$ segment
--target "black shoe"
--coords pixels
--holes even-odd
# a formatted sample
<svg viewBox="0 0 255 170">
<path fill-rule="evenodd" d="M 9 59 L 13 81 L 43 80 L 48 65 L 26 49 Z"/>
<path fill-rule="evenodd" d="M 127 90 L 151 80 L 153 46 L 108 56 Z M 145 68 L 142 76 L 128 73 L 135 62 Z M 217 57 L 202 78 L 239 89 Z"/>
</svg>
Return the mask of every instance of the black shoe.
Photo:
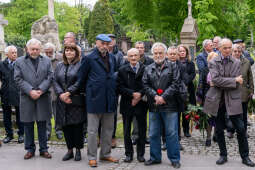
<svg viewBox="0 0 255 170">
<path fill-rule="evenodd" d="M 9 143 L 13 138 L 13 136 L 6 136 L 3 141 L 3 143 Z"/>
<path fill-rule="evenodd" d="M 247 158 L 242 159 L 242 163 L 250 167 L 254 167 L 255 165 L 255 163 L 251 161 L 249 157 L 245 157 Z"/>
<path fill-rule="evenodd" d="M 171 164 L 173 165 L 172 166 L 177 169 L 181 167 L 181 164 L 179 162 L 175 162 Z"/>
<path fill-rule="evenodd" d="M 221 165 L 227 162 L 227 157 L 223 156 L 220 156 L 220 157 L 216 162 L 217 165 Z"/>
<path fill-rule="evenodd" d="M 157 161 L 149 159 L 149 160 L 144 162 L 144 165 L 147 166 L 158 164 L 162 163 L 160 162 L 162 161 Z"/>
<path fill-rule="evenodd" d="M 18 138 L 18 143 L 24 143 L 24 136 L 22 135 L 21 134 Z"/>
<path fill-rule="evenodd" d="M 161 148 L 164 152 L 166 149 L 167 149 L 166 144 L 164 141 Z"/>
<path fill-rule="evenodd" d="M 185 132 L 184 135 L 186 137 L 191 137 L 190 133 L 189 132 Z"/>
<path fill-rule="evenodd" d="M 180 144 L 180 150 L 183 151 L 184 149 L 185 148 L 181 145 L 183 144 Z"/>
<path fill-rule="evenodd" d="M 63 158 L 61 159 L 64 161 L 70 160 L 70 159 L 74 158 L 73 152 L 67 152 Z"/>
<path fill-rule="evenodd" d="M 133 157 L 131 156 L 126 156 L 124 160 L 124 162 L 129 163 L 131 163 L 133 161 Z"/>
<path fill-rule="evenodd" d="M 137 144 L 137 140 L 136 139 L 132 139 L 132 144 L 135 145 Z"/>
<path fill-rule="evenodd" d="M 59 140 L 63 139 L 63 135 L 60 133 L 56 133 L 56 136 L 58 140 Z"/>
<path fill-rule="evenodd" d="M 146 137 L 145 144 L 150 144 L 150 139 Z"/>
<path fill-rule="evenodd" d="M 81 159 L 81 154 L 80 149 L 76 149 L 75 157 L 74 160 L 76 161 L 80 161 Z"/>
<path fill-rule="evenodd" d="M 207 147 L 210 147 L 211 145 L 211 139 L 207 139 L 205 143 L 206 148 Z"/>
<path fill-rule="evenodd" d="M 216 142 L 217 142 L 217 136 L 215 134 L 213 137 L 213 141 Z"/>
<path fill-rule="evenodd" d="M 138 156 L 137 159 L 139 162 L 145 162 L 145 158 L 142 156 Z"/>
</svg>

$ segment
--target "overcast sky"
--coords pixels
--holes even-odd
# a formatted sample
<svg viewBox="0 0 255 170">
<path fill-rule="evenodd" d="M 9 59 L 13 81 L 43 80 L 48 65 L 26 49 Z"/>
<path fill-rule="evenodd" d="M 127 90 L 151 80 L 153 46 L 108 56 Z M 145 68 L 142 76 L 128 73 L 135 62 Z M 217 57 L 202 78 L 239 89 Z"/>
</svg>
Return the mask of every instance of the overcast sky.
<svg viewBox="0 0 255 170">
<path fill-rule="evenodd" d="M 97 0 L 82 0 L 83 2 L 83 3 L 91 5 L 93 7 Z M 62 2 L 66 2 L 71 5 L 74 5 L 75 4 L 75 0 L 56 0 L 54 1 Z M 0 2 L 6 2 L 4 3 L 9 2 L 10 2 L 10 0 L 0 0 Z M 76 0 L 77 4 L 79 1 L 80 0 Z"/>
</svg>

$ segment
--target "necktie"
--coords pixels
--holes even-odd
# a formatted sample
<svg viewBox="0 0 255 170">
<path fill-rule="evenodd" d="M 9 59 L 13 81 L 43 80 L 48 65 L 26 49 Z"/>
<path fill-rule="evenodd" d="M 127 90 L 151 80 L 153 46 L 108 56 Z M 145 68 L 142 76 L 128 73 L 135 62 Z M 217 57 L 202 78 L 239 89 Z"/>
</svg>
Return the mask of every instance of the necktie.
<svg viewBox="0 0 255 170">
<path fill-rule="evenodd" d="M 9 64 L 10 68 L 13 69 L 14 63 L 12 60 Z"/>
<path fill-rule="evenodd" d="M 136 67 L 133 67 L 133 70 L 136 74 Z"/>
</svg>

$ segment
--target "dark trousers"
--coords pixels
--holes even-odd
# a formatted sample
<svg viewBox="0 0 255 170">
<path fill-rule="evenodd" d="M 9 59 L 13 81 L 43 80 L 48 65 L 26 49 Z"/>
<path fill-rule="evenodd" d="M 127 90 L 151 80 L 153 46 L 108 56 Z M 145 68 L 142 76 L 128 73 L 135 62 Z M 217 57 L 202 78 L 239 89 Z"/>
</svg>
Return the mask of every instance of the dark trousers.
<svg viewBox="0 0 255 170">
<path fill-rule="evenodd" d="M 83 148 L 83 123 L 81 123 L 72 125 L 63 126 L 62 130 L 63 129 L 65 139 L 67 146 L 68 149 L 72 149 L 74 148 L 79 149 Z"/>
<path fill-rule="evenodd" d="M 238 142 L 239 146 L 239 152 L 242 159 L 248 156 L 249 156 L 248 139 L 247 141 L 246 132 L 244 127 L 244 123 L 242 118 L 242 114 L 238 115 L 229 116 L 230 121 L 232 122 L 234 128 L 236 129 Z M 220 152 L 220 156 L 227 156 L 227 151 L 226 146 L 224 132 L 225 127 L 226 129 L 226 124 L 225 117 L 226 109 L 225 105 L 224 105 L 219 108 L 218 113 L 216 119 L 216 129 L 217 141 L 219 146 Z"/>
<path fill-rule="evenodd" d="M 6 136 L 8 136 L 13 137 L 12 120 L 11 121 L 12 113 L 12 108 L 11 106 L 3 105 L 2 104 L 3 111 L 4 127 L 5 125 Z M 17 106 L 15 106 L 16 122 L 16 124 L 18 128 L 18 135 L 21 136 L 19 135 L 24 135 L 24 125 L 21 121 L 20 123 L 20 116 L 19 107 Z"/>
<path fill-rule="evenodd" d="M 125 151 L 125 155 L 128 156 L 133 156 L 134 150 L 133 152 L 133 147 L 131 137 L 131 125 L 134 117 L 136 118 L 138 126 L 138 130 L 137 149 L 137 156 L 144 156 L 145 151 L 145 147 L 146 129 L 146 112 L 142 113 L 127 113 L 122 114 L 124 130 L 124 137 Z"/>
<path fill-rule="evenodd" d="M 36 148 L 34 141 L 34 124 L 35 122 L 26 122 L 24 123 L 25 141 L 25 150 L 27 150 L 29 152 L 35 152 Z M 38 121 L 36 122 L 37 124 L 38 135 L 39 145 L 40 149 L 38 150 L 41 152 L 46 152 L 48 149 L 47 144 L 46 127 L 46 121 Z"/>
</svg>

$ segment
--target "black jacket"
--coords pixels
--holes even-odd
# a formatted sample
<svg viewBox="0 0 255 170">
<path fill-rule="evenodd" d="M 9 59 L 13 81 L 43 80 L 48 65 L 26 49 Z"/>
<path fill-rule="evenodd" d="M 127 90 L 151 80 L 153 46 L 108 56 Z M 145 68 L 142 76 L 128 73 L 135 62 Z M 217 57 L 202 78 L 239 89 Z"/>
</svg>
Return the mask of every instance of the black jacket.
<svg viewBox="0 0 255 170">
<path fill-rule="evenodd" d="M 4 61 L 0 62 L 0 79 L 2 83 L 1 91 L 1 98 L 2 104 L 7 105 L 15 106 L 19 106 L 19 90 L 15 82 L 14 81 L 14 68 L 9 66 L 9 60 L 6 58 Z"/>
<path fill-rule="evenodd" d="M 130 65 L 130 64 L 123 65 L 119 70 L 117 81 L 117 87 L 118 91 L 121 95 L 120 108 L 120 113 L 123 114 L 130 114 L 135 113 L 142 114 L 146 114 L 147 110 L 147 103 L 141 100 L 140 100 L 136 106 L 132 106 L 131 103 L 132 103 L 133 95 L 134 92 L 138 92 L 144 95 L 144 90 L 142 80 L 143 75 L 145 67 L 144 65 L 140 63 L 139 69 L 137 73 L 137 74 L 134 72 Z"/>
<path fill-rule="evenodd" d="M 197 93 L 196 93 L 198 97 L 200 97 L 202 101 L 202 106 L 204 103 L 206 94 L 210 87 L 210 86 L 207 82 L 207 76 L 209 72 L 209 68 L 207 67 L 205 67 L 201 73 L 200 75 L 197 91 Z"/>
<path fill-rule="evenodd" d="M 181 68 L 181 70 L 182 78 L 188 89 L 189 101 L 190 104 L 196 105 L 195 89 L 193 81 L 195 79 L 196 75 L 195 68 L 195 64 L 191 61 L 187 61 L 186 64 L 186 66 L 180 62 Z"/>
<path fill-rule="evenodd" d="M 180 73 L 178 69 L 174 69 L 170 63 L 166 61 L 165 62 L 160 74 L 158 74 L 156 69 L 156 64 L 154 63 L 146 67 L 143 78 L 143 80 L 145 91 L 146 94 L 148 99 L 149 109 L 152 112 L 177 112 L 178 110 L 178 106 L 177 101 L 176 94 L 178 94 L 179 88 L 181 81 L 180 77 Z M 164 91 L 161 95 L 164 99 L 166 102 L 166 104 L 156 106 L 155 103 L 154 97 L 159 94 L 157 94 L 157 89 L 161 89 Z"/>
<path fill-rule="evenodd" d="M 54 79 L 53 83 L 55 92 L 57 96 L 56 117 L 57 117 L 56 121 L 60 126 L 64 126 L 68 125 L 77 124 L 84 122 L 85 118 L 86 109 L 85 106 L 85 96 L 81 94 L 81 90 L 77 88 L 77 84 L 78 82 L 77 77 L 77 73 L 80 66 L 80 62 L 78 62 L 74 64 L 67 65 L 62 62 L 60 62 L 56 67 L 54 74 Z M 61 101 L 59 97 L 61 93 L 68 92 L 66 91 L 71 92 L 71 100 L 73 96 L 80 96 L 80 98 L 84 97 L 84 105 L 82 106 L 78 106 L 73 103 L 74 104 L 67 104 Z"/>
</svg>

